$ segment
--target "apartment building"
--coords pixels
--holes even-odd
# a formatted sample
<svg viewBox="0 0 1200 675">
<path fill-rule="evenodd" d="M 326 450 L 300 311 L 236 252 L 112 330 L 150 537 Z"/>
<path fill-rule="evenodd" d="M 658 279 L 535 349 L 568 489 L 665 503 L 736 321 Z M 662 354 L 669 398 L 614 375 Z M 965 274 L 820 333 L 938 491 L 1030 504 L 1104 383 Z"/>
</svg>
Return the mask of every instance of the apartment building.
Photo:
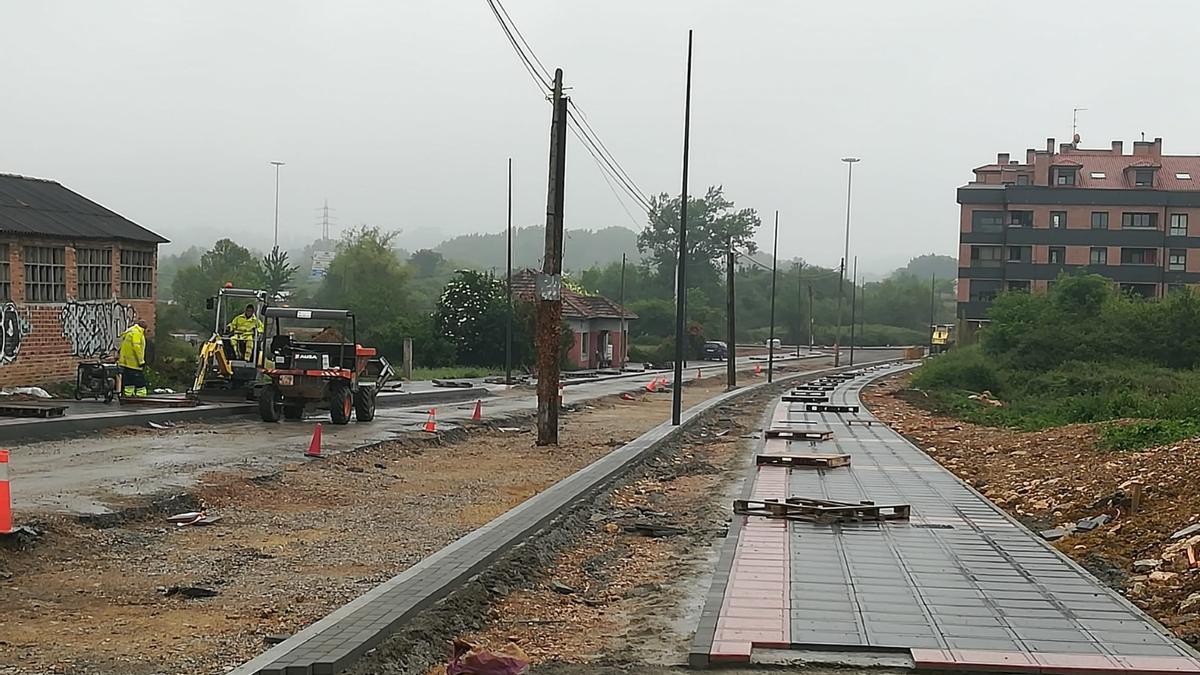
<svg viewBox="0 0 1200 675">
<path fill-rule="evenodd" d="M 974 169 L 975 180 L 957 190 L 957 201 L 961 205 L 958 298 L 958 317 L 971 323 L 986 320 L 988 308 L 999 292 L 1046 290 L 1062 272 L 1080 270 L 1107 276 L 1123 290 L 1149 298 L 1161 297 L 1173 289 L 1200 282 L 1200 156 L 1163 155 L 1161 139 L 1134 141 L 1131 154 L 1125 154 L 1120 140 L 1103 149 L 1081 148 L 1077 136 L 1073 142 L 1056 145 L 1051 137 L 1043 150 L 1028 149 L 1023 163 L 1002 152 L 994 162 Z"/>
</svg>

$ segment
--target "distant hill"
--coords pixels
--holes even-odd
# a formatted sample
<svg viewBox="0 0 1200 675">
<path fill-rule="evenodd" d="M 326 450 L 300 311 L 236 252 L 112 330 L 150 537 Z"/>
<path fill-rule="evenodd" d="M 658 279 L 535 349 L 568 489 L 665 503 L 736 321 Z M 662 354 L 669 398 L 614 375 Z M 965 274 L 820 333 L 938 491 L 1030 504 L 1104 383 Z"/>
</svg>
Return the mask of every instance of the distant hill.
<svg viewBox="0 0 1200 675">
<path fill-rule="evenodd" d="M 907 275 L 927 279 L 931 276 L 935 276 L 939 279 L 952 279 L 957 278 L 958 270 L 958 260 L 951 256 L 935 254 L 926 254 L 911 259 L 907 265 L 893 271 L 890 276 Z"/>
<path fill-rule="evenodd" d="M 564 269 L 577 271 L 620 260 L 623 253 L 631 260 L 638 260 L 642 256 L 637 250 L 637 233 L 627 228 L 614 226 L 596 230 L 566 229 L 564 245 Z M 461 265 L 467 265 L 483 270 L 504 269 L 506 262 L 506 232 L 461 235 L 447 240 L 433 248 L 448 260 Z M 520 227 L 514 231 L 513 258 L 515 268 L 540 266 L 545 246 L 545 231 L 543 226 Z"/>
</svg>

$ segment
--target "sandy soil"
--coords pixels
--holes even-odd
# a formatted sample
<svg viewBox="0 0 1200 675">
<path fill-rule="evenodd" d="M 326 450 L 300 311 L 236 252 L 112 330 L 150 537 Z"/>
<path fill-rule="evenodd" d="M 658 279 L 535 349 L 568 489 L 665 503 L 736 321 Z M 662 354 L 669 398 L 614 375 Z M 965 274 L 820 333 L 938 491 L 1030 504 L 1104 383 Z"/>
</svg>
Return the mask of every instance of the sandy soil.
<svg viewBox="0 0 1200 675">
<path fill-rule="evenodd" d="M 1172 538 L 1173 533 L 1200 520 L 1200 498 L 1194 479 L 1200 469 L 1200 438 L 1138 451 L 1099 450 L 1095 425 L 1075 425 L 1036 432 L 1024 432 L 980 426 L 935 414 L 919 406 L 924 396 L 907 388 L 908 376 L 901 376 L 870 386 L 863 395 L 872 412 L 925 449 L 934 458 L 1036 532 L 1074 523 L 1106 513 L 1113 521 L 1086 533 L 1076 532 L 1056 541 L 1054 545 L 1188 642 L 1200 646 L 1200 569 L 1190 568 L 1186 550 L 1187 544 L 1200 544 L 1200 536 Z M 1132 513 L 1127 492 L 1120 487 L 1131 480 L 1145 484 L 1142 508 Z"/>
</svg>

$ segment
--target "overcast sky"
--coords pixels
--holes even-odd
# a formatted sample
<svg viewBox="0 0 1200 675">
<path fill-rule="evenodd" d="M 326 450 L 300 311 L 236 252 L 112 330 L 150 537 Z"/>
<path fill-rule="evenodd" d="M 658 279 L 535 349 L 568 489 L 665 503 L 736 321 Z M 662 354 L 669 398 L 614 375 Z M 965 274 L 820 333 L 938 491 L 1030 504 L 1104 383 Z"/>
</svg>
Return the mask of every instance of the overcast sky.
<svg viewBox="0 0 1200 675">
<path fill-rule="evenodd" d="M 1015 153 L 1070 135 L 1072 108 L 1078 106 L 1084 146 L 1162 135 L 1167 153 L 1200 153 L 1199 90 L 1193 92 L 1195 28 L 1200 12 L 1193 2 L 972 2 L 963 0 L 843 2 L 664 0 L 507 0 L 505 5 L 546 66 L 564 68 L 571 95 L 644 193 L 679 191 L 686 31 L 695 29 L 691 191 L 720 182 L 737 205 L 758 209 L 766 225 L 780 209 L 780 253 L 831 266 L 840 258 L 845 214 L 845 155 L 857 155 L 851 248 L 866 269 L 889 268 L 923 252 L 955 253 L 957 242 L 955 189 L 1000 150 Z M 0 171 L 55 179 L 181 244 L 208 244 L 222 235 L 259 248 L 271 245 L 275 160 L 284 161 L 280 206 L 281 245 L 301 246 L 318 236 L 319 208 L 327 197 L 341 227 L 365 223 L 404 231 L 400 244 L 413 249 L 459 233 L 503 229 L 506 157 L 514 157 L 516 223 L 526 225 L 544 221 L 549 108 L 519 64 L 484 0 L 165 2 L 43 0 L 0 4 L 5 91 L 0 108 Z M 569 140 L 566 227 L 642 226 L 627 216 L 581 145 Z M 770 226 L 759 233 L 760 246 L 770 248 Z"/>
</svg>

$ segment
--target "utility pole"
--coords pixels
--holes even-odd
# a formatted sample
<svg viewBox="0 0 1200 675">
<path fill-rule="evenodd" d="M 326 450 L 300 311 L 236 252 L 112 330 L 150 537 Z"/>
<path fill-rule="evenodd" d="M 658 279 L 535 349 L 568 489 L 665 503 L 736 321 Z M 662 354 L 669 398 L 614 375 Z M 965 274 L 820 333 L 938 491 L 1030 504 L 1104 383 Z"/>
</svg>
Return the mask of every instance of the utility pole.
<svg viewBox="0 0 1200 675">
<path fill-rule="evenodd" d="M 857 321 L 856 317 L 857 281 L 857 256 L 855 256 L 853 265 L 851 293 L 850 326 L 850 338 L 849 361 L 850 366 L 854 366 L 855 342 L 855 328 Z"/>
<path fill-rule="evenodd" d="M 512 160 L 511 156 L 508 160 L 507 201 L 507 249 L 506 300 L 507 304 L 505 350 L 505 382 L 507 386 L 512 386 L 512 344 L 513 322 L 512 271 Z"/>
<path fill-rule="evenodd" d="M 936 275 L 931 273 L 930 317 L 929 326 L 928 356 L 933 354 L 933 334 L 936 318 L 935 310 L 936 304 Z"/>
<path fill-rule="evenodd" d="M 619 369 L 625 368 L 628 354 L 627 345 L 627 334 L 625 310 L 625 289 L 626 253 L 622 254 L 620 285 L 620 296 L 619 303 L 621 307 L 620 337 L 621 345 L 620 365 Z"/>
<path fill-rule="evenodd" d="M 796 344 L 796 356 L 800 357 L 800 348 L 802 344 L 803 326 L 804 322 L 803 307 L 803 262 L 797 262 L 797 299 L 796 332 L 794 337 Z"/>
<path fill-rule="evenodd" d="M 768 364 L 767 379 L 768 383 L 773 382 L 774 345 L 775 339 L 775 312 L 778 258 L 778 237 L 779 211 L 776 209 L 774 225 L 772 277 L 770 311 L 770 323 L 768 345 Z"/>
<path fill-rule="evenodd" d="M 815 317 L 813 311 L 813 290 L 811 280 L 808 285 L 808 306 L 809 310 L 808 315 L 808 339 L 809 353 L 811 356 L 815 343 Z"/>
<path fill-rule="evenodd" d="M 863 347 L 866 348 L 865 317 L 865 272 L 864 277 L 861 281 L 860 296 L 858 309 L 860 320 L 860 341 L 864 342 Z"/>
<path fill-rule="evenodd" d="M 278 226 L 279 204 L 280 167 L 286 163 L 279 161 L 272 161 L 269 163 L 275 167 L 275 198 L 274 221 L 274 229 L 273 244 L 274 248 L 278 249 Z"/>
<path fill-rule="evenodd" d="M 734 254 L 732 238 L 728 236 L 727 240 L 726 263 L 727 301 L 727 391 L 737 388 L 736 364 L 737 356 L 735 332 L 735 283 Z"/>
<path fill-rule="evenodd" d="M 847 199 L 844 254 L 841 261 L 839 278 L 837 316 L 837 324 L 834 347 L 834 367 L 840 366 L 840 343 L 842 332 L 842 311 L 844 292 L 845 271 L 849 260 L 849 239 L 851 216 L 852 173 L 853 165 L 861 159 L 853 157 L 846 157 L 841 160 L 847 164 L 848 168 Z"/>
<path fill-rule="evenodd" d="M 688 166 L 689 158 L 691 78 L 692 64 L 692 31 L 689 29 L 686 74 L 684 136 L 683 149 L 681 203 L 677 265 L 676 294 L 676 319 L 675 342 L 674 381 L 672 407 L 672 424 L 677 426 L 681 424 L 682 401 L 682 380 L 684 353 L 685 327 L 685 314 L 687 245 Z"/>
<path fill-rule="evenodd" d="M 538 374 L 537 446 L 558 445 L 558 418 L 561 402 L 558 394 L 560 358 L 560 342 L 559 335 L 562 311 L 561 289 L 562 285 L 563 218 L 568 99 L 563 97 L 563 72 L 560 67 L 555 73 L 551 102 L 553 109 L 550 139 L 547 211 L 543 270 L 537 279 L 538 310 L 535 342 L 537 348 Z"/>
</svg>

